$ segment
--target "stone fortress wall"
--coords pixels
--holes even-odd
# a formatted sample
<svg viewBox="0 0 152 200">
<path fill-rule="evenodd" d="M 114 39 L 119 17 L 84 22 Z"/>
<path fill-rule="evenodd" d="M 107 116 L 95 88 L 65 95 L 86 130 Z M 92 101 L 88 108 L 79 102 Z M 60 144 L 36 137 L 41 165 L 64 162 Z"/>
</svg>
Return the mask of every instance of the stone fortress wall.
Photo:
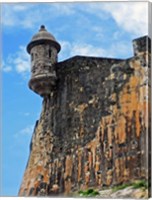
<svg viewBox="0 0 152 200">
<path fill-rule="evenodd" d="M 134 57 L 127 59 L 117 59 L 76 56 L 62 62 L 55 63 L 54 68 L 57 79 L 55 84 L 49 94 L 43 96 L 43 104 L 40 118 L 36 123 L 30 147 L 30 154 L 29 158 L 19 193 L 20 196 L 29 196 L 70 195 L 73 191 L 83 190 L 91 187 L 98 188 L 120 184 L 137 179 L 148 178 L 148 151 L 150 136 L 150 114 L 149 116 L 150 102 L 149 96 L 150 90 L 149 74 L 150 68 L 150 46 L 146 45 L 151 43 L 146 35 L 133 41 L 134 51 Z"/>
</svg>

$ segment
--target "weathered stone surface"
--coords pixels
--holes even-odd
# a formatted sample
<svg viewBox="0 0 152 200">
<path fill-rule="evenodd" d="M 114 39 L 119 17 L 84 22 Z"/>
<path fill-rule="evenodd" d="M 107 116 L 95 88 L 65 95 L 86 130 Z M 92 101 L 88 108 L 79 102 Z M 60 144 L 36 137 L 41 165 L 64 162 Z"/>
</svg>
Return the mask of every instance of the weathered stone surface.
<svg viewBox="0 0 152 200">
<path fill-rule="evenodd" d="M 55 39 L 52 34 L 48 33 L 44 25 L 42 25 L 38 33 L 34 35 L 27 47 L 27 50 L 31 57 L 31 77 L 29 83 L 29 88 L 38 94 L 44 97 L 44 96 L 49 95 L 51 91 L 54 87 L 55 86 L 57 77 L 56 76 L 56 72 L 54 68 L 56 63 L 57 63 L 57 54 L 60 50 L 60 46 L 58 42 Z"/>
<path fill-rule="evenodd" d="M 20 196 L 31 196 L 69 195 L 76 190 L 92 187 L 102 188 L 104 186 L 109 186 L 123 183 L 140 178 L 148 178 L 148 140 L 150 127 L 148 111 L 150 107 L 149 94 L 150 88 L 148 84 L 148 77 L 150 68 L 148 68 L 148 60 L 150 55 L 148 51 L 145 47 L 135 47 L 142 50 L 136 53 L 134 57 L 125 60 L 102 58 L 83 57 L 77 56 L 65 61 L 56 64 L 56 71 L 57 81 L 55 89 L 49 95 L 44 98 L 42 112 L 40 118 L 36 124 L 31 143 L 31 149 L 30 156 L 19 193 Z M 136 44 L 142 44 L 137 39 Z M 146 37 L 141 40 L 148 39 Z"/>
<path fill-rule="evenodd" d="M 107 197 L 114 198 L 123 198 L 127 199 L 125 198 L 140 199 L 147 199 L 148 197 L 148 191 L 141 188 L 142 189 L 133 189 L 132 187 L 128 187 L 126 188 L 113 193 L 111 192 L 112 193 L 108 195 L 108 193 L 105 197 L 109 198 Z M 101 196 L 102 198 L 102 195 Z"/>
</svg>

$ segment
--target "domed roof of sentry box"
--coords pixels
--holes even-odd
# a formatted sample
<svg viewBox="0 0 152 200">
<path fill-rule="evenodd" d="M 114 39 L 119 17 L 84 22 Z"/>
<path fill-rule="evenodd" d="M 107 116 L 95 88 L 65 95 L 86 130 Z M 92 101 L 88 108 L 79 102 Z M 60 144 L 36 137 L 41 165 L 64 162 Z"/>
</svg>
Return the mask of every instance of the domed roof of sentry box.
<svg viewBox="0 0 152 200">
<path fill-rule="evenodd" d="M 46 30 L 44 25 L 41 25 L 39 32 L 35 34 L 32 38 L 31 42 L 27 45 L 27 50 L 29 54 L 31 49 L 31 48 L 39 44 L 45 44 L 43 43 L 47 44 L 48 43 L 56 47 L 57 51 L 59 52 L 61 48 L 60 44 L 58 43 L 53 35 Z"/>
</svg>

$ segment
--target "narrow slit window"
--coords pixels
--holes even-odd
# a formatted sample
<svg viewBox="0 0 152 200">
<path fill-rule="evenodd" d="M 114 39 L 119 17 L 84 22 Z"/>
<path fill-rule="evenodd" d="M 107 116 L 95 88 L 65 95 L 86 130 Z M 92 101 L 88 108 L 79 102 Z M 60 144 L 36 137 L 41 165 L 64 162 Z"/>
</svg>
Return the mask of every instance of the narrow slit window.
<svg viewBox="0 0 152 200">
<path fill-rule="evenodd" d="M 51 50 L 49 48 L 49 58 L 51 58 Z"/>
<path fill-rule="evenodd" d="M 34 56 L 32 52 L 31 57 L 31 61 L 35 60 L 34 59 Z"/>
</svg>

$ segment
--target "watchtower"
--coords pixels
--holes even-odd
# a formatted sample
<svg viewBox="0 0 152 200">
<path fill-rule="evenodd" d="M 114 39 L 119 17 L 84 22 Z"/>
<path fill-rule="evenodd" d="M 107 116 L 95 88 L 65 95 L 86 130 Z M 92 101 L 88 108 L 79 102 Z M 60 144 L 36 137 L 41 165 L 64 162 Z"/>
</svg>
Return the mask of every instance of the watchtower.
<svg viewBox="0 0 152 200">
<path fill-rule="evenodd" d="M 43 97 L 49 95 L 54 86 L 55 86 L 57 77 L 56 76 L 55 65 L 57 62 L 57 55 L 61 48 L 59 43 L 56 40 L 53 35 L 46 31 L 44 24 L 40 28 L 39 32 L 33 36 L 31 41 L 27 46 L 27 51 L 31 56 L 31 77 L 29 83 L 29 88 L 35 92 Z"/>
</svg>

